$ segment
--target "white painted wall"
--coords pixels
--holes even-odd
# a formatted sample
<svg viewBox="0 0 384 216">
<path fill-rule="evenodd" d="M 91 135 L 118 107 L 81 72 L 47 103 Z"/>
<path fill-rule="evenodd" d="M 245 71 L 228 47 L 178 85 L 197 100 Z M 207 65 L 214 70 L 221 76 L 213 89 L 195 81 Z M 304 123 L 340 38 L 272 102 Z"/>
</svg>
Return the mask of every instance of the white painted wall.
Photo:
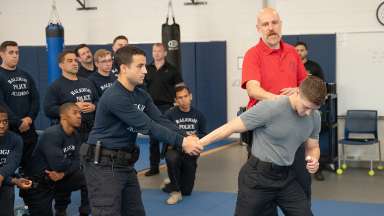
<svg viewBox="0 0 384 216">
<path fill-rule="evenodd" d="M 384 32 L 384 27 L 377 22 L 376 17 L 376 8 L 383 0 L 323 0 L 319 1 L 311 0 L 274 0 L 275 5 L 280 14 L 283 21 L 284 29 L 284 34 L 311 34 L 334 33 L 365 32 Z M 368 160 L 372 158 L 378 159 L 377 152 L 377 146 L 368 146 L 368 148 L 351 146 L 347 146 L 346 151 L 347 156 L 356 160 Z M 384 141 L 384 120 L 379 120 L 379 138 Z M 339 138 L 344 137 L 344 120 L 339 118 Z M 379 74 L 378 80 L 384 80 L 384 75 Z M 340 61 L 337 64 L 337 70 L 341 68 Z M 371 96 L 368 93 L 367 97 Z M 354 62 L 349 63 L 353 64 Z"/>
<path fill-rule="evenodd" d="M 384 27 L 379 24 L 376 20 L 376 8 L 382 0 L 323 0 L 319 1 L 313 0 L 275 0 L 276 7 L 278 10 L 284 22 L 285 34 L 309 34 L 324 33 L 347 32 L 383 31 L 384 31 Z"/>
</svg>

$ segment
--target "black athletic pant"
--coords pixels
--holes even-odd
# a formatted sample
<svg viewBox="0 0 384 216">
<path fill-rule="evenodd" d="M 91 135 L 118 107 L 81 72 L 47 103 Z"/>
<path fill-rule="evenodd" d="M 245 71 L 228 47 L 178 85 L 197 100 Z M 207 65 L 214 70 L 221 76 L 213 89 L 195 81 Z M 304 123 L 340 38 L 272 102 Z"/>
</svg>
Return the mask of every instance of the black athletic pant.
<svg viewBox="0 0 384 216">
<path fill-rule="evenodd" d="M 73 173 L 66 176 L 61 180 L 55 182 L 48 180 L 41 180 L 35 181 L 38 183 L 37 187 L 27 190 L 23 190 L 23 195 L 24 201 L 29 208 L 30 215 L 33 216 L 53 216 L 52 203 L 54 198 L 56 194 L 70 191 L 70 192 L 78 190 L 85 187 L 86 185 L 85 179 L 83 174 L 80 169 Z M 79 210 L 80 213 L 85 214 L 90 214 L 88 199 L 81 203 Z"/>
<path fill-rule="evenodd" d="M 71 202 L 71 191 L 63 191 L 59 193 L 56 193 L 54 198 L 55 202 L 55 206 L 54 204 L 56 210 L 66 210 L 68 206 Z M 82 143 L 86 141 L 88 139 L 89 133 L 91 129 L 91 125 L 93 125 L 93 121 L 89 121 L 89 123 L 87 119 L 87 122 L 83 123 L 82 121 L 82 125 L 86 125 L 81 128 L 80 127 L 79 132 Z M 84 207 L 85 203 L 88 203 L 88 193 L 86 187 L 87 186 L 85 186 L 80 189 L 82 207 L 83 205 Z M 79 212 L 81 212 L 86 211 L 79 208 Z M 88 205 L 89 204 L 85 205 L 88 206 Z"/>
<path fill-rule="evenodd" d="M 197 164 L 197 160 L 198 156 L 191 156 L 173 149 L 168 149 L 166 153 L 166 159 L 168 174 L 171 182 L 170 185 L 172 191 L 177 191 L 183 193 L 181 194 L 186 196 L 191 194 L 194 186 Z"/>
<path fill-rule="evenodd" d="M 295 176 L 296 180 L 303 189 L 306 195 L 309 202 L 310 204 L 311 202 L 311 177 L 307 169 L 306 170 L 305 151 L 305 147 L 303 143 L 297 150 L 295 155 L 295 159 L 293 165 L 292 164 L 295 174 Z M 277 210 L 275 207 L 272 208 L 268 206 L 269 207 L 266 207 L 265 215 L 264 213 L 259 216 L 276 216 L 278 215 Z M 248 139 L 251 140 L 248 145 L 247 148 L 248 153 L 248 157 L 251 157 L 252 141 L 252 134 L 248 132 L 247 133 Z M 276 204 L 272 204 L 272 206 L 276 206 Z"/>
<path fill-rule="evenodd" d="M 54 208 L 55 206 L 55 210 L 66 210 L 69 205 L 71 202 L 71 195 L 72 191 L 59 191 L 55 194 L 54 198 L 55 202 Z M 84 186 L 80 188 L 81 205 L 79 208 L 79 212 L 84 213 L 89 212 L 90 210 L 88 199 L 88 194 L 87 189 L 85 184 Z"/>
<path fill-rule="evenodd" d="M 20 163 L 20 167 L 24 168 L 26 164 L 30 162 L 32 155 L 37 143 L 38 137 L 37 133 L 36 133 L 34 125 L 33 124 L 29 130 L 23 133 L 20 133 L 17 129 L 17 133 L 22 137 L 23 141 L 23 151 L 22 158 Z"/>
<path fill-rule="evenodd" d="M 84 173 L 87 181 L 87 185 L 91 207 L 92 216 L 145 216 L 145 212 L 141 197 L 141 191 L 137 176 L 136 170 L 131 166 L 122 167 L 116 165 L 116 163 L 109 158 L 105 157 L 101 157 L 99 163 L 96 165 L 90 160 L 86 156 L 82 156 L 82 163 L 84 167 Z"/>
<path fill-rule="evenodd" d="M 14 201 L 15 197 L 14 190 L 14 186 L 5 185 L 3 184 L 0 188 L 0 216 L 13 216 L 14 214 Z"/>
<path fill-rule="evenodd" d="M 277 166 L 270 163 L 263 162 L 252 156 L 242 168 L 239 174 L 238 183 L 239 188 L 235 212 L 235 216 L 243 216 L 266 215 L 266 212 L 270 212 L 270 210 L 265 208 L 272 203 L 276 203 L 281 208 L 285 215 L 290 216 L 311 216 L 312 214 L 307 198 L 302 188 L 296 181 L 294 171 L 291 166 L 283 167 Z"/>
<path fill-rule="evenodd" d="M 296 152 L 294 161 L 293 166 L 295 173 L 296 179 L 297 181 L 303 189 L 305 194 L 306 194 L 308 200 L 311 202 L 311 182 L 312 184 L 311 176 L 307 169 L 306 170 L 305 151 L 305 147 L 303 143 L 298 149 Z"/>
<path fill-rule="evenodd" d="M 159 169 L 160 157 L 160 145 L 159 141 L 151 137 L 149 142 L 150 146 L 149 145 L 150 153 L 150 168 L 155 170 L 158 169 Z M 173 104 L 164 104 L 162 105 L 156 105 L 161 112 L 163 114 L 172 107 L 173 107 Z"/>
</svg>

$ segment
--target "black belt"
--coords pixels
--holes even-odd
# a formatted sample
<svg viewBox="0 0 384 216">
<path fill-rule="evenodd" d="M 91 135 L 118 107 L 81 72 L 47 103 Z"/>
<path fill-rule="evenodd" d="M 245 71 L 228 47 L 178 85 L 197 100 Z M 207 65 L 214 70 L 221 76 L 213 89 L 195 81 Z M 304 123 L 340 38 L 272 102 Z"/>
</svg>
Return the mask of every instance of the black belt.
<svg viewBox="0 0 384 216">
<path fill-rule="evenodd" d="M 126 154 L 131 154 L 132 151 L 126 150 L 117 150 L 109 149 L 102 147 L 100 152 L 100 156 L 103 157 L 108 157 L 115 158 L 119 155 Z M 85 144 L 83 145 L 89 145 L 88 154 L 93 155 L 95 151 L 96 146 L 95 145 Z"/>
<path fill-rule="evenodd" d="M 252 155 L 251 155 L 249 159 L 248 158 L 248 163 L 253 167 L 257 168 L 258 169 L 266 170 L 281 171 L 287 171 L 292 168 L 290 167 L 292 166 L 283 166 L 277 165 L 271 162 L 267 162 L 263 161 L 256 157 Z"/>
<path fill-rule="evenodd" d="M 101 146 L 99 158 L 101 159 L 106 158 L 104 159 L 112 160 L 118 164 L 120 164 L 124 166 L 128 165 L 130 166 L 134 164 L 138 159 L 140 152 L 140 148 L 135 145 L 132 149 L 126 150 L 118 149 L 120 150 L 109 149 L 102 147 Z M 87 157 L 90 161 L 94 160 L 96 146 L 94 145 L 83 143 L 84 146 L 82 146 L 80 150 L 81 154 Z M 83 147 L 87 149 L 84 153 L 81 152 Z"/>
</svg>

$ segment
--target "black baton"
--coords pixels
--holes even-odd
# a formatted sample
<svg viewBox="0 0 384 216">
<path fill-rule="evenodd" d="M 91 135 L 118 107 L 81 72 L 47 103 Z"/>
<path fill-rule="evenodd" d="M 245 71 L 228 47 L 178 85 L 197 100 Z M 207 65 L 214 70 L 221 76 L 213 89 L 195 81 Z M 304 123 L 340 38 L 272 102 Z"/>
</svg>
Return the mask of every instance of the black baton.
<svg viewBox="0 0 384 216">
<path fill-rule="evenodd" d="M 101 141 L 97 141 L 96 144 L 96 146 L 94 152 L 94 164 L 98 164 L 99 162 L 101 147 Z"/>
</svg>

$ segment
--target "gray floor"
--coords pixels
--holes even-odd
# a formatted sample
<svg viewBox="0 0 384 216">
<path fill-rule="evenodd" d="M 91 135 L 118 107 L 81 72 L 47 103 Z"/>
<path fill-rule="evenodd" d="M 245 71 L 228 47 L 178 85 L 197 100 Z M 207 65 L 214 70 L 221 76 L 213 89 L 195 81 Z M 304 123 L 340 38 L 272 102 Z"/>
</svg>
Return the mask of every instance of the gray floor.
<svg viewBox="0 0 384 216">
<path fill-rule="evenodd" d="M 372 203 L 384 203 L 384 171 L 376 171 L 376 175 L 372 177 L 368 176 L 368 169 L 349 168 L 344 174 L 339 176 L 332 172 L 325 171 L 324 173 L 326 180 L 322 182 L 314 180 L 312 185 L 313 195 L 313 199 L 345 201 Z M 246 159 L 246 151 L 245 147 L 238 145 L 233 145 L 225 149 L 203 156 L 199 160 L 195 190 L 202 191 L 229 192 L 237 192 L 237 178 L 239 170 Z M 139 180 L 142 188 L 159 188 L 162 181 L 167 175 L 165 170 L 163 169 L 160 175 L 152 177 L 147 177 L 140 175 Z"/>
</svg>

